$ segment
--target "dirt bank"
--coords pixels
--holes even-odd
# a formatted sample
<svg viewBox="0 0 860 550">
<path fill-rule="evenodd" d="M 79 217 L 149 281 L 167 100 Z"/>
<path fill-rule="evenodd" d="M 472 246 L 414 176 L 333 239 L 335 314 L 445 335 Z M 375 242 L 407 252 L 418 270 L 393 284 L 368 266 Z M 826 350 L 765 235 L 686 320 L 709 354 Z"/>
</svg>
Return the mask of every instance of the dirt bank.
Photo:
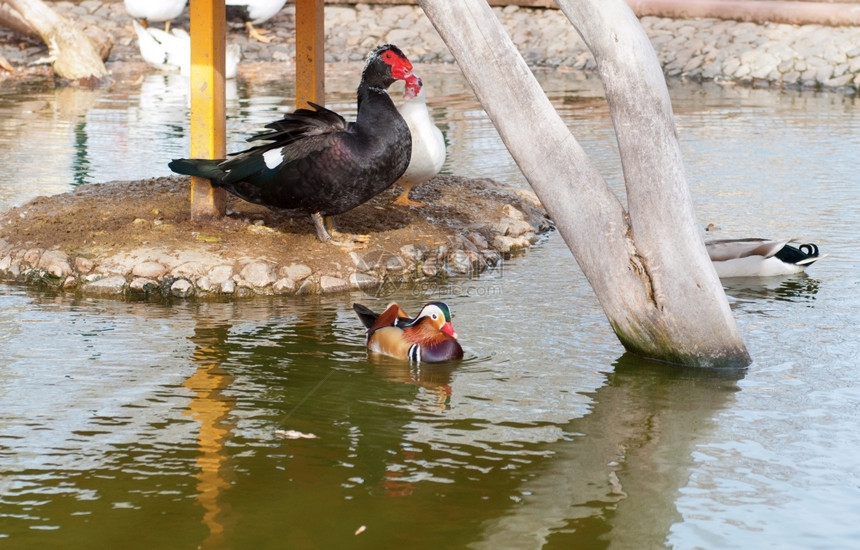
<svg viewBox="0 0 860 550">
<path fill-rule="evenodd" d="M 176 177 L 85 185 L 70 193 L 37 198 L 0 216 L 0 278 L 86 294 L 132 295 L 174 297 L 240 296 L 250 294 L 312 294 L 362 288 L 385 293 L 404 282 L 476 275 L 501 261 L 505 255 L 528 248 L 551 224 L 532 193 L 510 190 L 489 179 L 472 180 L 451 176 L 440 176 L 415 189 L 411 196 L 428 206 L 407 208 L 390 205 L 398 190 L 393 188 L 358 208 L 335 218 L 339 231 L 368 235 L 367 243 L 348 249 L 317 241 L 310 218 L 290 218 L 231 197 L 225 219 L 199 225 L 189 219 L 187 178 Z"/>
</svg>

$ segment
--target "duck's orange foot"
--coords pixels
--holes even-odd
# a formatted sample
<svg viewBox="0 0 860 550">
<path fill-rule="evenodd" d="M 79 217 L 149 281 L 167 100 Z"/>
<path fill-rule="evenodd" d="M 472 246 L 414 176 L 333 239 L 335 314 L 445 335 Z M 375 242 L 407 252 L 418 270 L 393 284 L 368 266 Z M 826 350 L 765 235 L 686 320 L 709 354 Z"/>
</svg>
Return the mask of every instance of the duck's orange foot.
<svg viewBox="0 0 860 550">
<path fill-rule="evenodd" d="M 403 193 L 398 196 L 392 203 L 394 205 L 403 206 L 407 206 L 424 207 L 428 204 L 421 202 L 412 200 L 408 198 L 409 190 L 410 189 L 406 189 Z"/>
<path fill-rule="evenodd" d="M 264 36 L 271 32 L 269 30 L 259 29 L 255 28 L 251 22 L 246 22 L 246 27 L 249 37 L 266 44 L 273 42 L 273 37 Z"/>
</svg>

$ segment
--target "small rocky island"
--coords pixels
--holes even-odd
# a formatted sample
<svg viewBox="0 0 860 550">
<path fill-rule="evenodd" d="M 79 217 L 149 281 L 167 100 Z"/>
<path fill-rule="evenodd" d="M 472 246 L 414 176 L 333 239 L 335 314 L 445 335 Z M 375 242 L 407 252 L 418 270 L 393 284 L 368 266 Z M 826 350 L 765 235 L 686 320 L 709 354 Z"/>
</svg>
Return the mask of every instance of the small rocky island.
<svg viewBox="0 0 860 550">
<path fill-rule="evenodd" d="M 412 196 L 428 204 L 421 208 L 390 205 L 399 190 L 392 188 L 357 208 L 335 218 L 339 231 L 367 235 L 367 242 L 350 250 L 318 242 L 310 218 L 288 218 L 270 210 L 230 197 L 227 217 L 212 222 L 198 223 L 190 221 L 187 177 L 180 177 L 86 185 L 64 194 L 37 198 L 0 216 L 0 279 L 88 295 L 120 295 L 148 297 L 236 297 L 259 294 L 314 294 L 378 288 L 385 285 L 476 275 L 502 261 L 505 256 L 528 248 L 552 225 L 532 192 L 509 189 L 494 181 L 441 175 L 417 188 Z"/>
</svg>

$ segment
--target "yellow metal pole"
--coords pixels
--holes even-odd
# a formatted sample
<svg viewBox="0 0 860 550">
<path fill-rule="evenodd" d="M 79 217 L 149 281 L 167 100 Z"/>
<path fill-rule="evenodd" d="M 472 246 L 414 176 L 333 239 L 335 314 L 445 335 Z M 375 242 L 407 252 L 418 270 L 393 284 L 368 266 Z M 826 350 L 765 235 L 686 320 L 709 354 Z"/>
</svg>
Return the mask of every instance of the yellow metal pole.
<svg viewBox="0 0 860 550">
<path fill-rule="evenodd" d="M 324 72 L 324 0 L 295 0 L 296 52 L 296 108 L 307 107 L 307 102 L 311 101 L 321 105 L 325 105 Z"/>
<path fill-rule="evenodd" d="M 191 100 L 190 125 L 190 157 L 195 158 L 224 158 L 226 154 L 225 83 L 226 17 L 224 0 L 190 0 L 191 70 L 190 78 Z M 197 222 L 222 216 L 226 208 L 226 192 L 222 189 L 212 187 L 207 178 L 191 177 L 191 218 Z"/>
</svg>

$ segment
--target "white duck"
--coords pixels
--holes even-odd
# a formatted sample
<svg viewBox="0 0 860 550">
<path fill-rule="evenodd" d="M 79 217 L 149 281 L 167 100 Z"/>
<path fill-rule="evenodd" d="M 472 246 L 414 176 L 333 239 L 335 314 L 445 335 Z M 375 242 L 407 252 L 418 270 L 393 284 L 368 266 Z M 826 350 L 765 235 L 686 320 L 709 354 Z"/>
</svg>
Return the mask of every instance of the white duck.
<svg viewBox="0 0 860 550">
<path fill-rule="evenodd" d="M 144 27 L 150 22 L 164 22 L 164 31 L 168 31 L 171 20 L 179 16 L 184 10 L 188 0 L 124 0 L 124 6 L 128 14 L 132 17 L 137 19 L 144 20 Z"/>
<path fill-rule="evenodd" d="M 287 0 L 226 0 L 227 19 L 240 19 L 243 23 L 248 33 L 249 37 L 264 43 L 270 43 L 272 38 L 264 36 L 268 31 L 257 29 L 254 26 L 262 23 L 275 16 L 284 6 Z"/>
<path fill-rule="evenodd" d="M 763 277 L 785 275 L 801 272 L 808 266 L 827 255 L 820 255 L 818 246 L 812 243 L 801 244 L 797 246 L 790 245 L 793 239 L 775 240 L 755 238 L 725 239 L 705 241 L 706 249 L 720 278 L 745 277 Z"/>
<path fill-rule="evenodd" d="M 141 57 L 149 64 L 161 70 L 178 70 L 185 76 L 190 76 L 191 39 L 189 34 L 182 29 L 173 29 L 170 33 L 154 28 L 145 28 L 133 20 L 133 25 L 138 37 L 138 41 Z M 236 44 L 228 44 L 226 48 L 225 71 L 225 79 L 235 78 L 241 54 L 240 47 Z"/>
<path fill-rule="evenodd" d="M 439 128 L 435 125 L 426 104 L 426 94 L 423 86 L 423 82 L 419 77 L 410 83 L 408 82 L 404 91 L 404 101 L 398 109 L 410 129 L 412 140 L 412 149 L 410 162 L 405 172 L 396 183 L 404 190 L 392 204 L 406 206 L 426 206 L 422 203 L 408 198 L 409 192 L 416 186 L 433 178 L 441 170 L 446 158 L 446 148 L 443 135 Z"/>
</svg>

